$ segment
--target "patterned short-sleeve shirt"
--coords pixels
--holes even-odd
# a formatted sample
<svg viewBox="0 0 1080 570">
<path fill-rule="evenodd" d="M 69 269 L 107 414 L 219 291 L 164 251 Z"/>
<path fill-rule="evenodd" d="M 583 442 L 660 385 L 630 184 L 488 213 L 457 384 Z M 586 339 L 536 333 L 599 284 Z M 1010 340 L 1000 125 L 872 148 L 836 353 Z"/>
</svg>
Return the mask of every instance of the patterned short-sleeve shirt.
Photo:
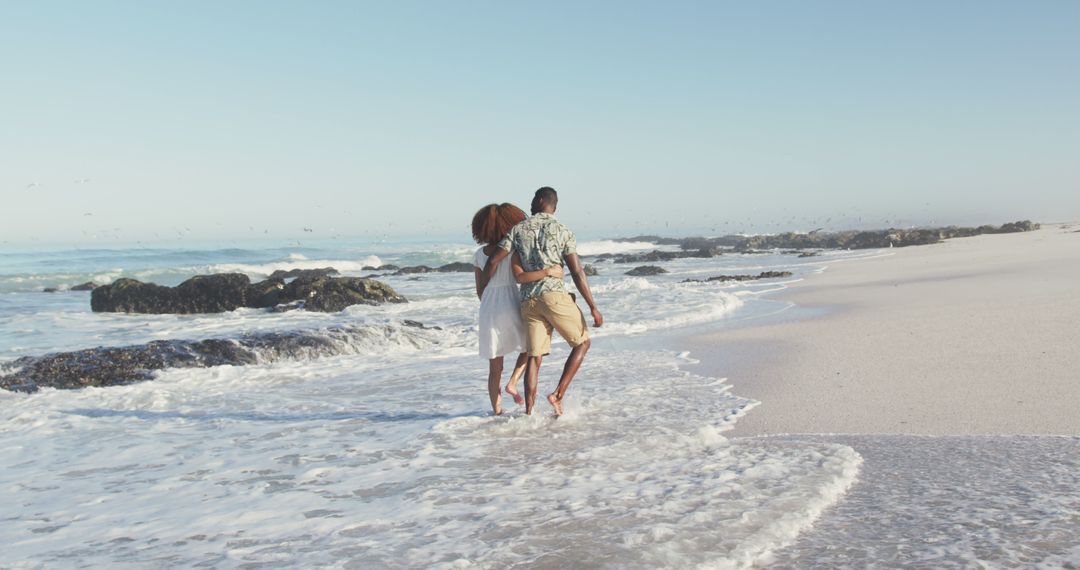
<svg viewBox="0 0 1080 570">
<path fill-rule="evenodd" d="M 563 265 L 563 256 L 576 253 L 576 238 L 573 232 L 549 213 L 538 213 L 517 224 L 498 245 L 505 251 L 516 252 L 520 255 L 524 271 L 536 271 L 555 265 Z M 568 292 L 564 280 L 548 277 L 541 280 L 521 285 L 520 292 L 522 300 L 535 297 L 548 292 Z"/>
</svg>

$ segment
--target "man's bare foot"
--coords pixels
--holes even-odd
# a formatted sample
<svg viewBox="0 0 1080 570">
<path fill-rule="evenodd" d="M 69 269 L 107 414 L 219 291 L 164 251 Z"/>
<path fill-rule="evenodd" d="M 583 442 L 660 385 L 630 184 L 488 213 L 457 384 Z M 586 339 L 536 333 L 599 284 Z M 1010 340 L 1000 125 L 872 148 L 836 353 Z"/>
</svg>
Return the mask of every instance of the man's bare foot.
<svg viewBox="0 0 1080 570">
<path fill-rule="evenodd" d="M 520 406 L 525 404 L 525 400 L 523 396 L 512 386 L 508 384 L 505 389 L 505 392 L 512 397 L 515 403 Z"/>
<path fill-rule="evenodd" d="M 493 411 L 493 415 L 498 416 L 503 414 L 503 409 L 500 407 Z"/>
<path fill-rule="evenodd" d="M 547 395 L 547 399 L 550 405 L 554 408 L 555 416 L 558 417 L 564 414 L 563 413 L 561 402 L 561 399 L 556 397 L 555 393 Z"/>
</svg>

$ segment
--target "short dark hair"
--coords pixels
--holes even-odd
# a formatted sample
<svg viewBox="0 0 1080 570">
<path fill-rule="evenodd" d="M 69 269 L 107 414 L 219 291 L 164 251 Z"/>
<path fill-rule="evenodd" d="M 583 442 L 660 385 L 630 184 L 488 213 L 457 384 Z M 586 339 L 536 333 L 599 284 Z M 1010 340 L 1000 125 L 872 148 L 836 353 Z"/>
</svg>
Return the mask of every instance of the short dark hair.
<svg viewBox="0 0 1080 570">
<path fill-rule="evenodd" d="M 557 205 L 558 201 L 558 197 L 557 193 L 553 188 L 545 186 L 538 189 L 535 193 L 534 198 L 542 200 L 553 205 Z"/>
</svg>

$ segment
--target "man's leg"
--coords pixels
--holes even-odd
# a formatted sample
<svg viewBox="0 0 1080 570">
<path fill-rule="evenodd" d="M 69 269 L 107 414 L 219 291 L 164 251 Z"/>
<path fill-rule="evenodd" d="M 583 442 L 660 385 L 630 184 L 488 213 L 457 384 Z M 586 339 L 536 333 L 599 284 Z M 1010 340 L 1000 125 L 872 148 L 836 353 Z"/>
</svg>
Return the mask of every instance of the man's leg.
<svg viewBox="0 0 1080 570">
<path fill-rule="evenodd" d="M 536 401 L 538 386 L 538 375 L 542 360 L 542 356 L 550 352 L 552 327 L 545 317 L 538 299 L 533 298 L 522 302 L 521 313 L 526 329 L 526 337 L 529 356 L 525 374 L 526 406 L 526 414 L 531 415 Z"/>
<path fill-rule="evenodd" d="M 555 391 L 548 395 L 547 399 L 554 409 L 557 416 L 563 415 L 562 401 L 583 360 L 591 345 L 586 324 L 583 313 L 567 293 L 546 298 L 548 302 L 547 307 L 552 325 L 573 348 L 567 359 Z"/>
<path fill-rule="evenodd" d="M 538 392 L 538 374 L 542 361 L 543 356 L 529 356 L 528 363 L 525 375 L 525 385 L 526 395 L 525 399 L 526 409 L 526 414 L 531 415 L 534 408 Z"/>
<path fill-rule="evenodd" d="M 591 340 L 586 339 L 585 342 L 573 348 L 565 363 L 563 371 L 556 389 L 554 392 L 548 395 L 548 401 L 555 410 L 556 415 L 562 415 L 562 400 L 572 381 L 579 369 L 583 360 L 591 345 Z"/>
</svg>

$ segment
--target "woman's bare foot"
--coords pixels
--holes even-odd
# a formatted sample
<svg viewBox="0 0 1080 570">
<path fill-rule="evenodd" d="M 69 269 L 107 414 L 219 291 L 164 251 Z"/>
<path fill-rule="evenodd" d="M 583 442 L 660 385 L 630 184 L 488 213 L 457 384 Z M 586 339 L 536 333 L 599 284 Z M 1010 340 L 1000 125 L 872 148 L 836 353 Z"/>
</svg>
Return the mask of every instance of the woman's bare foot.
<svg viewBox="0 0 1080 570">
<path fill-rule="evenodd" d="M 547 395 L 547 399 L 550 405 L 554 408 L 555 416 L 558 417 L 564 414 L 563 413 L 561 402 L 561 399 L 557 398 L 555 393 Z"/>
<path fill-rule="evenodd" d="M 505 389 L 505 392 L 512 397 L 515 403 L 520 406 L 525 404 L 525 400 L 523 396 L 512 385 L 508 384 Z"/>
</svg>

